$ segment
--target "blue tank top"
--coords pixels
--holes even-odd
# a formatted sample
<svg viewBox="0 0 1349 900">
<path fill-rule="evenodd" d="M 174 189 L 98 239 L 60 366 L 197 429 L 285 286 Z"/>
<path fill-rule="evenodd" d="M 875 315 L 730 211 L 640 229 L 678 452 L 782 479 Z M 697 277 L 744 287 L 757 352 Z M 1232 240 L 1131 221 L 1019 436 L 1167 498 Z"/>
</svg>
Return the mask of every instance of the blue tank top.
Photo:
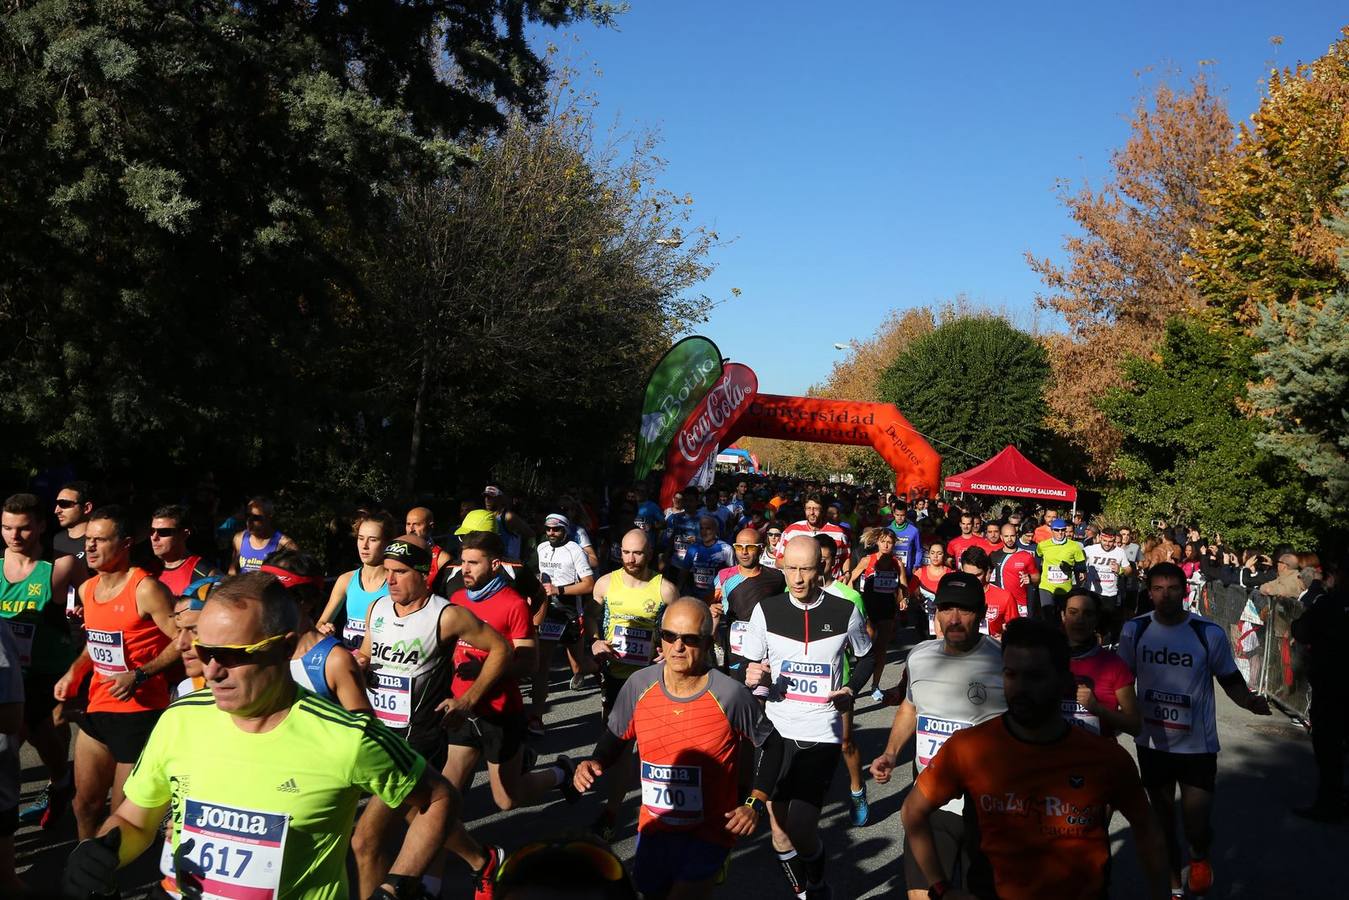
<svg viewBox="0 0 1349 900">
<path fill-rule="evenodd" d="M 326 662 L 333 649 L 341 646 L 341 642 L 333 636 L 325 636 L 301 657 L 290 661 L 291 674 L 298 685 L 306 688 L 322 698 L 336 702 L 336 698 L 326 682 Z"/>
<path fill-rule="evenodd" d="M 259 570 L 267 556 L 276 551 L 284 537 L 281 532 L 275 531 L 265 546 L 260 549 L 254 549 L 251 542 L 251 535 L 245 531 L 241 539 L 239 554 L 239 573 L 253 572 Z"/>
<path fill-rule="evenodd" d="M 350 649 L 358 649 L 364 640 L 367 614 L 370 604 L 379 598 L 388 596 L 387 581 L 372 591 L 364 589 L 361 578 L 361 567 L 352 572 L 347 588 L 344 607 L 346 620 L 343 629 L 343 641 Z"/>
</svg>

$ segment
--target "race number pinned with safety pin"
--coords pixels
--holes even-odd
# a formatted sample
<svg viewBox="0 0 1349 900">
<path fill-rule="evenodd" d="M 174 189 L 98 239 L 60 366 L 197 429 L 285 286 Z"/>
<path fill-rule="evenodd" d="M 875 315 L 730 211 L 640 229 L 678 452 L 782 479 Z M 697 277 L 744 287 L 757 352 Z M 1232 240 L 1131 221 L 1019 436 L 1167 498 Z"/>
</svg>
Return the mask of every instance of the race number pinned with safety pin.
<svg viewBox="0 0 1349 900">
<path fill-rule="evenodd" d="M 179 836 L 179 846 L 186 850 L 179 862 L 181 881 L 193 877 L 202 884 L 202 898 L 219 898 L 223 900 L 276 900 L 280 891 L 284 850 L 289 820 L 288 815 L 189 799 L 185 801 L 184 817 Z"/>
<path fill-rule="evenodd" d="M 412 676 L 382 673 L 377 671 L 375 688 L 369 694 L 372 707 L 378 719 L 390 728 L 399 729 L 407 728 L 410 721 Z"/>
<path fill-rule="evenodd" d="M 813 703 L 828 703 L 833 688 L 831 664 L 817 662 L 786 660 L 781 663 L 781 678 L 785 680 L 784 699 Z"/>
<path fill-rule="evenodd" d="M 642 759 L 640 767 L 642 802 L 650 814 L 667 824 L 691 825 L 701 823 L 703 819 L 703 799 L 700 767 L 695 765 L 671 765 L 653 764 Z"/>
<path fill-rule="evenodd" d="M 123 632 L 119 630 L 110 631 L 86 628 L 86 647 L 94 669 L 101 675 L 108 676 L 125 673 L 129 671 L 126 663 Z"/>
</svg>

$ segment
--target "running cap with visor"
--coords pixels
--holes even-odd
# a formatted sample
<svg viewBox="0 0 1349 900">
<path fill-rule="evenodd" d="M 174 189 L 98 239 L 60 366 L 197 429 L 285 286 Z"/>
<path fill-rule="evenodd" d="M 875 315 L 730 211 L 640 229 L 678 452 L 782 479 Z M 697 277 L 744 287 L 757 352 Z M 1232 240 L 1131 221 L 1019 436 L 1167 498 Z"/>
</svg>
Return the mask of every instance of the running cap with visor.
<svg viewBox="0 0 1349 900">
<path fill-rule="evenodd" d="M 952 572 L 943 576 L 938 585 L 935 598 L 935 604 L 938 609 L 945 607 L 955 607 L 981 613 L 986 612 L 986 604 L 983 584 L 976 575 L 963 572 Z"/>
<path fill-rule="evenodd" d="M 459 527 L 454 531 L 455 535 L 461 536 L 469 533 L 483 531 L 496 533 L 497 529 L 495 516 L 489 511 L 484 509 L 479 509 L 468 512 Z"/>
</svg>

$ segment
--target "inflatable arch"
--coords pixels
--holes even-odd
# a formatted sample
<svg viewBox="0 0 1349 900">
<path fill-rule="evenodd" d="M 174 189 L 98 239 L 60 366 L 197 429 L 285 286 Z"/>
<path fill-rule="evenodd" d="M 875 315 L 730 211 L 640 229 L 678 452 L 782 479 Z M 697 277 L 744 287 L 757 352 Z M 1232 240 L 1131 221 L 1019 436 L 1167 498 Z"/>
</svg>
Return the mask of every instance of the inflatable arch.
<svg viewBox="0 0 1349 900">
<path fill-rule="evenodd" d="M 742 436 L 873 447 L 895 471 L 895 491 L 911 499 L 935 496 L 940 486 L 941 457 L 894 406 L 889 404 L 763 394 L 757 394 L 727 432 L 722 443 L 729 445 Z"/>
</svg>

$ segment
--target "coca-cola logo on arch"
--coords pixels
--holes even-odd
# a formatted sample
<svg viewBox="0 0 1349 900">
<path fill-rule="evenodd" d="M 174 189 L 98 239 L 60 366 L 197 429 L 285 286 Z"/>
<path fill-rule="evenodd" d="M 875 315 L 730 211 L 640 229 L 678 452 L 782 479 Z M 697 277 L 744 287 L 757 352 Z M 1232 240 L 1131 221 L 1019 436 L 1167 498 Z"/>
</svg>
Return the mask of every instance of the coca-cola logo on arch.
<svg viewBox="0 0 1349 900">
<path fill-rule="evenodd" d="M 743 406 L 753 399 L 757 392 L 757 379 L 749 368 L 738 364 L 727 365 L 722 376 L 701 401 L 695 415 L 677 434 L 675 442 L 679 452 L 689 463 L 696 463 L 707 447 L 721 437 Z"/>
</svg>

